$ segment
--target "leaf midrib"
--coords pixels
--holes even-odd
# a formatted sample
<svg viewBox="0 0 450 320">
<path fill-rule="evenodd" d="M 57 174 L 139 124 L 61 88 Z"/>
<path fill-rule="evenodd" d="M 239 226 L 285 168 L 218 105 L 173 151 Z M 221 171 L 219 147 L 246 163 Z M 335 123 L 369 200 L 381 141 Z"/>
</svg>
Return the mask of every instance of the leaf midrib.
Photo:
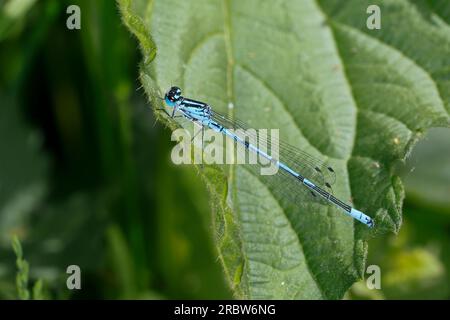
<svg viewBox="0 0 450 320">
<path fill-rule="evenodd" d="M 224 37 L 227 59 L 227 93 L 228 103 L 232 102 L 234 106 L 235 99 L 233 89 L 233 77 L 234 67 L 236 63 L 233 57 L 231 39 L 231 20 L 229 12 L 229 0 L 223 0 L 224 28 Z M 304 249 L 297 232 L 292 226 L 292 224 L 288 216 L 286 215 L 284 210 L 281 210 L 285 215 L 287 221 L 289 221 L 289 226 L 293 232 L 297 235 L 297 240 L 305 258 L 305 264 L 322 297 L 327 297 L 320 282 L 311 268 Z M 309 141 L 309 140 L 302 132 L 290 111 L 285 104 L 280 98 L 280 95 L 271 88 L 265 85 L 274 95 L 279 100 L 281 105 L 294 123 L 296 128 L 309 144 L 309 145 L 315 149 L 324 157 L 326 156 Z M 233 166 L 229 166 L 229 185 L 232 185 L 232 198 L 236 199 L 237 195 L 236 182 L 236 171 Z M 349 90 L 356 110 L 354 122 L 356 128 L 356 113 L 358 110 L 356 102 L 353 95 L 348 77 L 344 71 L 344 79 Z M 341 64 L 343 64 L 339 51 L 332 28 L 328 28 L 333 40 L 335 52 Z M 272 192 L 265 184 L 261 182 L 257 176 L 250 172 L 254 176 L 258 179 L 265 188 L 272 194 L 272 198 L 276 201 L 277 205 L 281 207 L 279 202 Z M 234 117 L 234 108 L 228 108 L 228 114 L 232 120 Z M 355 223 L 353 223 L 353 243 L 356 243 Z M 343 159 L 347 168 L 348 162 L 352 153 L 350 153 L 347 159 Z M 353 137 L 351 150 L 353 150 L 356 134 Z M 319 6 L 316 4 L 317 9 L 321 11 L 322 15 L 326 16 Z M 353 265 L 355 265 L 355 254 L 353 254 Z M 247 255 L 243 254 L 244 259 L 247 263 Z M 238 215 L 240 215 L 240 208 L 237 207 Z M 240 65 L 244 70 L 249 71 L 244 66 Z M 259 77 L 255 77 L 261 82 L 265 84 Z M 239 237 L 242 239 L 241 231 L 239 231 Z M 244 254 L 244 249 L 242 245 L 241 249 Z M 298 42 L 298 36 L 294 37 Z M 255 76 L 253 72 L 249 73 Z M 348 167 L 346 173 L 348 176 Z M 331 158 L 329 155 L 325 157 Z M 250 291 L 247 292 L 250 296 Z M 353 252 L 355 250 L 353 245 Z"/>
</svg>

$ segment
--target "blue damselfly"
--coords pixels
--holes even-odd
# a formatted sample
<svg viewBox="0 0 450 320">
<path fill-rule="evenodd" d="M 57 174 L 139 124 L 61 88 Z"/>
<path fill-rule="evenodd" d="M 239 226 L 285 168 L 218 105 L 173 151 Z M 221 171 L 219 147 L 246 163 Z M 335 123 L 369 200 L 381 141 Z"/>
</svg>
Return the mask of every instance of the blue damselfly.
<svg viewBox="0 0 450 320">
<path fill-rule="evenodd" d="M 173 118 L 178 113 L 186 119 L 198 124 L 204 128 L 208 128 L 220 133 L 236 142 L 250 152 L 254 153 L 272 163 L 280 170 L 272 177 L 268 176 L 263 178 L 264 182 L 279 190 L 293 200 L 293 204 L 300 204 L 307 190 L 319 202 L 333 205 L 355 219 L 370 227 L 375 226 L 372 218 L 335 197 L 330 190 L 335 178 L 335 172 L 333 168 L 317 158 L 282 141 L 278 141 L 279 157 L 275 158 L 237 133 L 236 129 L 249 129 L 243 122 L 229 117 L 213 110 L 208 104 L 181 96 L 181 89 L 177 87 L 171 87 L 164 97 L 165 104 L 173 110 L 169 115 Z M 265 140 L 266 144 L 271 142 Z"/>
</svg>

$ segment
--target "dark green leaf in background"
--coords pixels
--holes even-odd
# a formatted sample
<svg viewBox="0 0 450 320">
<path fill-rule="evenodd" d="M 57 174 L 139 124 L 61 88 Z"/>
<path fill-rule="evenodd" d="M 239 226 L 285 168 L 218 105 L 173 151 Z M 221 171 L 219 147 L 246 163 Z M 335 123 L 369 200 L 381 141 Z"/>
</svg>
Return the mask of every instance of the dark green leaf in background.
<svg viewBox="0 0 450 320">
<path fill-rule="evenodd" d="M 411 172 L 405 176 L 405 181 L 406 187 L 409 194 L 409 200 L 417 202 L 424 203 L 435 208 L 442 213 L 450 214 L 447 208 L 450 206 L 450 137 L 449 130 L 445 128 L 437 128 L 430 131 L 414 150 L 411 161 L 407 162 Z"/>
</svg>

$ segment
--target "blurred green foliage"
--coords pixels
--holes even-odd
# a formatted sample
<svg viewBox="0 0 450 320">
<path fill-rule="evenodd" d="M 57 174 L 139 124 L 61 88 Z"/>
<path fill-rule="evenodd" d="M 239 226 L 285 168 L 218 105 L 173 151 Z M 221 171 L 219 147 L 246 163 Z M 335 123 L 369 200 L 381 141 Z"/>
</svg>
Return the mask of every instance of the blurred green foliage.
<svg viewBox="0 0 450 320">
<path fill-rule="evenodd" d="M 368 290 L 363 281 L 355 284 L 349 292 L 349 297 L 371 299 L 385 298 L 390 299 L 450 299 L 450 165 L 450 129 L 444 128 L 436 128 L 429 131 L 421 142 L 417 144 L 403 169 L 403 175 L 407 194 L 403 211 L 404 217 L 403 225 L 398 236 L 388 235 L 382 238 L 372 240 L 369 245 L 369 255 L 367 265 L 376 264 L 381 267 L 382 277 L 382 290 Z"/>
<path fill-rule="evenodd" d="M 171 144 L 169 132 L 156 123 L 143 92 L 139 90 L 138 71 L 139 54 L 136 43 L 121 22 L 114 0 L 83 0 L 75 1 L 82 9 L 82 31 L 70 31 L 65 26 L 67 16 L 64 9 L 74 1 L 47 0 L 37 1 L 1 0 L 0 6 L 0 298 L 126 298 L 158 299 L 171 298 L 231 298 L 212 242 L 211 213 L 203 183 L 194 170 L 187 167 L 174 167 L 169 160 Z M 449 298 L 450 246 L 449 160 L 450 152 L 444 150 L 450 140 L 448 130 L 437 134 L 440 138 L 425 140 L 422 156 L 413 156 L 423 167 L 409 173 L 405 211 L 405 223 L 398 237 L 390 235 L 370 242 L 368 264 L 379 264 L 382 269 L 382 291 L 368 291 L 359 282 L 349 292 L 349 298 Z M 80 265 L 82 272 L 82 291 L 69 291 L 66 287 L 66 267 L 71 264 Z M 33 284 L 32 293 L 23 291 L 25 280 Z M 15 234 L 22 244 L 14 240 L 15 253 L 11 248 L 11 239 Z M 16 276 L 20 278 L 21 290 L 17 291 Z M 18 274 L 16 259 L 21 261 Z M 426 180 L 427 190 L 420 190 Z M 433 199 L 439 193 L 441 202 Z M 426 195 L 428 189 L 438 190 Z"/>
<path fill-rule="evenodd" d="M 170 134 L 156 124 L 142 91 L 136 90 L 139 86 L 137 68 L 139 58 L 135 43 L 122 23 L 114 1 L 75 1 L 82 9 L 82 31 L 66 29 L 66 9 L 71 1 L 45 0 L 31 5 L 1 28 L 0 57 L 1 186 L 0 199 L 0 298 L 19 298 L 15 286 L 16 264 L 10 244 L 12 235 L 17 235 L 22 242 L 24 254 L 30 265 L 29 276 L 31 280 L 41 279 L 51 298 L 230 298 L 210 235 L 210 212 L 203 184 L 194 172 L 186 168 L 174 167 L 169 160 Z M 66 269 L 71 263 L 81 266 L 83 290 L 70 292 L 66 287 Z M 1 12 L 11 1 L 1 1 Z"/>
</svg>

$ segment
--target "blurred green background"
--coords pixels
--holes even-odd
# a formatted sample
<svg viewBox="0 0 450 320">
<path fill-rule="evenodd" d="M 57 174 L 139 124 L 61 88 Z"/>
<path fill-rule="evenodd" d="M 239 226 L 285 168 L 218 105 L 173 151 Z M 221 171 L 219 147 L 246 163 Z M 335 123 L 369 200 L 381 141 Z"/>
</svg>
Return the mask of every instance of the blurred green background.
<svg viewBox="0 0 450 320">
<path fill-rule="evenodd" d="M 212 241 L 211 214 L 205 187 L 194 168 L 172 166 L 170 159 L 170 132 L 156 123 L 138 80 L 139 51 L 136 42 L 122 24 L 114 0 L 81 0 L 74 2 L 82 8 L 82 30 L 67 30 L 66 25 L 66 9 L 73 1 L 47 0 L 0 0 L 0 290 L 0 298 L 18 299 L 16 284 L 16 257 L 11 246 L 12 235 L 17 235 L 23 246 L 24 257 L 29 263 L 29 288 L 40 278 L 44 286 L 38 297 L 51 299 L 122 298 L 162 299 L 169 298 L 231 298 Z M 351 299 L 405 299 L 428 298 L 449 299 L 450 292 L 450 129 L 434 129 L 414 149 L 411 159 L 403 169 L 407 193 L 404 209 L 404 224 L 398 236 L 388 235 L 370 241 L 367 265 L 380 265 L 382 273 L 382 290 L 368 290 L 363 282 L 355 284 L 345 297 Z M 82 271 L 82 290 L 69 291 L 66 287 L 66 267 L 72 264 L 79 265 Z"/>
</svg>

